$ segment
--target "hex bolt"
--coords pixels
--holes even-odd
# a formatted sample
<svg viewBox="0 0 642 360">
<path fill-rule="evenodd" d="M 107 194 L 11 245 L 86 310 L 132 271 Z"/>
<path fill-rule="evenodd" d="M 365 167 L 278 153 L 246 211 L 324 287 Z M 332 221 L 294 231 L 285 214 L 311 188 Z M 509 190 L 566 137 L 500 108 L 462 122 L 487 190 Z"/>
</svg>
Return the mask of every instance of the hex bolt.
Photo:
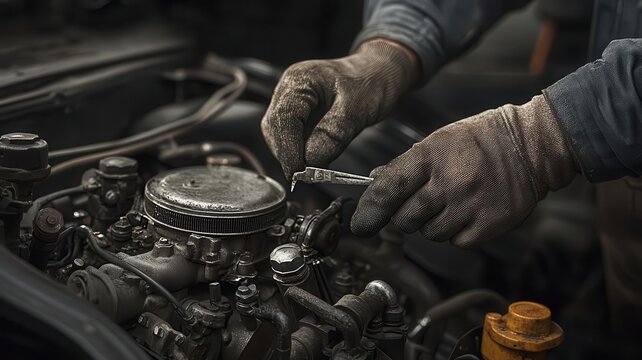
<svg viewBox="0 0 642 360">
<path fill-rule="evenodd" d="M 257 304 L 259 296 L 258 291 L 255 284 L 251 284 L 247 286 L 242 285 L 238 287 L 235 294 L 236 302 L 236 306 L 237 310 L 241 316 L 241 320 L 247 329 L 252 330 L 256 329 L 257 324 L 256 320 L 252 315 L 253 307 Z"/>
<path fill-rule="evenodd" d="M 277 247 L 270 253 L 270 263 L 273 271 L 278 274 L 290 275 L 295 273 L 302 269 L 305 265 L 305 260 L 298 244 L 288 243 Z"/>
<path fill-rule="evenodd" d="M 136 160 L 131 158 L 123 157 L 109 157 L 99 160 L 99 171 L 105 174 L 110 175 L 125 175 L 135 173 L 138 171 L 138 164 Z"/>
</svg>

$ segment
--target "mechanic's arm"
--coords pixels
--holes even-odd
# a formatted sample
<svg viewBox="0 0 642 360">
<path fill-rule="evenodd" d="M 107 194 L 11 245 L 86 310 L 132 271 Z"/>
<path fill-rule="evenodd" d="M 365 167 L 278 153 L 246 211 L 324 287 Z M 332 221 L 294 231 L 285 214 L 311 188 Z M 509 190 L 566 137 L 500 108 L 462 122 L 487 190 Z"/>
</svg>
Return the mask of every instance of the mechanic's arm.
<svg viewBox="0 0 642 360">
<path fill-rule="evenodd" d="M 354 43 L 353 54 L 340 59 L 307 61 L 295 64 L 288 68 L 276 88 L 270 105 L 263 119 L 261 126 L 266 140 L 273 153 L 281 163 L 286 177 L 308 165 L 325 166 L 339 155 L 356 135 L 366 127 L 379 121 L 388 113 L 402 94 L 412 87 L 433 75 L 444 63 L 457 55 L 473 43 L 476 38 L 506 11 L 529 1 L 525 0 L 375 0 L 366 2 L 364 28 Z M 320 107 L 322 118 L 305 141 L 303 137 L 304 124 L 312 111 Z"/>
<path fill-rule="evenodd" d="M 465 246 L 490 238 L 520 224 L 547 193 L 561 188 L 569 184 L 579 170 L 591 181 L 603 181 L 627 175 L 642 176 L 642 39 L 615 40 L 608 46 L 601 59 L 586 65 L 561 80 L 522 106 L 506 105 L 454 123 L 439 129 L 387 165 L 373 171 L 375 179 L 361 198 L 351 224 L 354 233 L 365 236 L 374 234 L 386 224 L 392 222 L 407 232 L 419 231 L 428 239 L 439 241 L 451 240 L 456 245 Z"/>
</svg>

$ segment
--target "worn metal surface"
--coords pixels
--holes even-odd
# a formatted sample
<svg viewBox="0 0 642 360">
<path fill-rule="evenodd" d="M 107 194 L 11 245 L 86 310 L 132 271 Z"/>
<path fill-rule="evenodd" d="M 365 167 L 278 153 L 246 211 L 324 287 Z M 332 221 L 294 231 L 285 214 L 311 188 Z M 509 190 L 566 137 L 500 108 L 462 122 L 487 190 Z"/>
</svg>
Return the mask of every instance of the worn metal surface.
<svg viewBox="0 0 642 360">
<path fill-rule="evenodd" d="M 313 167 L 306 167 L 303 171 L 294 173 L 292 177 L 291 191 L 293 191 L 297 181 L 313 184 L 332 184 L 355 185 L 369 185 L 374 179 L 370 177 L 326 169 Z"/>
<path fill-rule="evenodd" d="M 552 322 L 550 310 L 546 306 L 533 302 L 524 301 L 511 304 L 506 315 L 501 315 L 497 313 L 488 313 L 485 318 L 481 347 L 482 356 L 487 360 L 507 360 L 530 359 L 534 360 L 545 359 L 547 351 L 559 345 L 563 339 L 563 331 L 560 326 Z"/>
<path fill-rule="evenodd" d="M 145 189 L 145 211 L 154 221 L 170 228 L 197 233 L 222 235 L 243 234 L 258 232 L 282 221 L 285 215 L 285 191 L 278 183 L 269 178 L 261 176 L 251 171 L 232 167 L 189 167 L 170 171 L 157 175 L 148 182 Z"/>
</svg>

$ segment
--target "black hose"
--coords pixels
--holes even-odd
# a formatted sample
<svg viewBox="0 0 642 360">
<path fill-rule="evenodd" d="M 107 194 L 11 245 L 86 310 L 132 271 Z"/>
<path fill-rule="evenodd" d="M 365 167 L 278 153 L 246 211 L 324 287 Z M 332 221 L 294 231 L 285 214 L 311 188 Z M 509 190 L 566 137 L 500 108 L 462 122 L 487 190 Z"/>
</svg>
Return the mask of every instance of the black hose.
<svg viewBox="0 0 642 360">
<path fill-rule="evenodd" d="M 180 145 L 164 149 L 159 155 L 159 159 L 166 162 L 177 158 L 188 157 L 199 157 L 208 155 L 216 152 L 231 151 L 238 154 L 254 171 L 263 176 L 266 176 L 266 171 L 258 157 L 247 148 L 239 144 L 231 142 L 204 142 L 197 144 Z"/>
<path fill-rule="evenodd" d="M 241 95 L 245 88 L 247 83 L 246 75 L 240 68 L 226 64 L 219 59 L 210 57 L 203 75 L 209 71 L 218 76 L 217 71 L 223 72 L 232 77 L 233 81 L 218 90 L 194 113 L 172 122 L 122 139 L 57 151 L 51 153 L 50 157 L 86 154 L 63 162 L 52 167 L 52 176 L 73 168 L 97 161 L 105 157 L 131 154 L 144 150 L 181 135 L 206 122 L 223 112 Z"/>
<path fill-rule="evenodd" d="M 276 330 L 276 342 L 272 359 L 279 360 L 290 360 L 291 343 L 292 345 L 291 338 L 292 330 L 290 326 L 290 320 L 287 314 L 282 310 L 277 307 L 263 305 L 253 310 L 253 315 L 262 320 L 270 322 Z"/>
<path fill-rule="evenodd" d="M 359 348 L 360 344 L 361 334 L 358 324 L 349 314 L 329 304 L 312 294 L 298 287 L 294 286 L 287 289 L 284 296 L 302 306 L 316 315 L 320 319 L 326 323 L 335 327 L 342 335 L 344 339 L 344 345 L 346 349 L 354 349 Z"/>
<path fill-rule="evenodd" d="M 59 236 L 59 241 L 66 239 L 70 234 L 71 236 L 68 242 L 68 253 L 61 259 L 57 261 L 53 262 L 47 264 L 47 269 L 56 269 L 68 265 L 74 259 L 79 255 L 82 245 L 82 240 L 76 236 L 75 232 L 76 226 L 71 226 L 62 231 Z"/>
<path fill-rule="evenodd" d="M 193 322 L 194 316 L 183 308 L 179 301 L 165 288 L 148 275 L 143 272 L 131 264 L 119 258 L 103 249 L 98 245 L 96 236 L 89 227 L 82 225 L 77 229 L 77 234 L 82 237 L 87 239 L 89 244 L 94 252 L 108 262 L 120 267 L 138 276 L 148 284 L 158 293 L 167 299 L 175 310 L 183 320 L 190 324 Z"/>
<path fill-rule="evenodd" d="M 507 300 L 502 296 L 496 292 L 488 289 L 473 289 L 461 293 L 451 297 L 439 303 L 428 310 L 423 317 L 419 320 L 417 325 L 408 333 L 408 338 L 416 342 L 421 343 L 426 329 L 433 324 L 437 323 L 449 317 L 457 315 L 461 312 L 473 307 L 488 303 L 499 311 L 504 311 L 508 306 Z"/>
<path fill-rule="evenodd" d="M 55 192 L 44 195 L 34 200 L 31 206 L 23 218 L 21 222 L 23 224 L 31 224 L 36 215 L 41 208 L 45 205 L 57 199 L 67 196 L 79 194 L 83 193 L 86 189 L 81 185 L 69 188 L 60 190 Z"/>
</svg>

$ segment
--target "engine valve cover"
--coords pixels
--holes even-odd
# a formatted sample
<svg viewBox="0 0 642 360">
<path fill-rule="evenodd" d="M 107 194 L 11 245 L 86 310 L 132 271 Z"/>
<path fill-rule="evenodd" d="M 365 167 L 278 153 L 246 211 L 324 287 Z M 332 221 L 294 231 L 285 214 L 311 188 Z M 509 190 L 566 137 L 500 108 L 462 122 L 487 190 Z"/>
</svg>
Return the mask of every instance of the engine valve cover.
<svg viewBox="0 0 642 360">
<path fill-rule="evenodd" d="M 286 214 L 285 189 L 273 179 L 259 175 L 253 171 L 232 167 L 202 167 L 182 168 L 159 174 L 148 181 L 145 188 L 144 211 L 155 223 L 181 231 L 210 235 L 239 235 L 260 232 L 282 221 Z"/>
</svg>

